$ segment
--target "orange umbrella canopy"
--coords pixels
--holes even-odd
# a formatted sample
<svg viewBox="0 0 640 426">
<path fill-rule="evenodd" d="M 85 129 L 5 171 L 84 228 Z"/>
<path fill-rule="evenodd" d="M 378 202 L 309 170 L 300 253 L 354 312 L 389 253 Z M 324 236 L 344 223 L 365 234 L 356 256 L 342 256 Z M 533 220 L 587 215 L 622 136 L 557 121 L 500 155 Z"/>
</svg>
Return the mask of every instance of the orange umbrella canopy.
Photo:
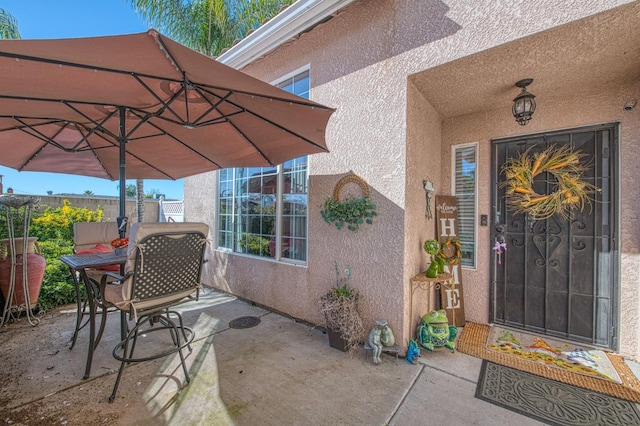
<svg viewBox="0 0 640 426">
<path fill-rule="evenodd" d="M 54 172 L 89 176 L 122 181 L 121 190 L 125 188 L 124 179 L 176 179 L 220 168 L 276 165 L 295 157 L 326 151 L 325 129 L 333 109 L 296 96 L 227 66 L 185 47 L 153 30 L 144 33 L 116 36 L 54 40 L 0 40 L 0 164 L 22 171 Z"/>
</svg>

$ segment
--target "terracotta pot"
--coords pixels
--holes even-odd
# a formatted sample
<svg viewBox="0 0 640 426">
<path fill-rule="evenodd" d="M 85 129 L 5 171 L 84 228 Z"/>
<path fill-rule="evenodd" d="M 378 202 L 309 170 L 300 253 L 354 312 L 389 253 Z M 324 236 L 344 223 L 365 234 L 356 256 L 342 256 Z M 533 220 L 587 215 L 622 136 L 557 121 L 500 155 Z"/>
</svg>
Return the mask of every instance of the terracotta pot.
<svg viewBox="0 0 640 426">
<path fill-rule="evenodd" d="M 26 304 L 26 301 L 23 283 L 23 269 L 26 262 L 27 276 L 30 304 L 32 309 L 37 303 L 44 276 L 46 265 L 46 261 L 44 257 L 39 254 L 39 248 L 36 237 L 29 237 L 26 258 L 23 254 L 23 238 L 16 238 L 15 242 L 16 252 L 15 284 L 14 289 L 14 298 L 11 304 L 20 306 Z M 9 251 L 9 240 L 0 240 L 2 248 L 2 253 L 7 255 L 0 262 L 0 289 L 5 302 L 8 296 L 11 277 L 11 255 Z"/>
</svg>

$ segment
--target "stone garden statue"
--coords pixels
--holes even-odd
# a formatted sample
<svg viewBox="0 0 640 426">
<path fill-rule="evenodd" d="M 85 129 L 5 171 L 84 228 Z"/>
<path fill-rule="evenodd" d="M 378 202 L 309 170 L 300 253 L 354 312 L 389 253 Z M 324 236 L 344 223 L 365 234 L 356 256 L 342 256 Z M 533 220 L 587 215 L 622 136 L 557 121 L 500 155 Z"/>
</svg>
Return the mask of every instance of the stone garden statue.
<svg viewBox="0 0 640 426">
<path fill-rule="evenodd" d="M 384 347 L 391 347 L 395 345 L 395 338 L 391 329 L 388 325 L 387 320 L 376 320 L 375 324 L 370 333 L 368 338 L 368 342 L 373 351 L 373 360 L 374 364 L 381 364 L 381 354 Z"/>
</svg>

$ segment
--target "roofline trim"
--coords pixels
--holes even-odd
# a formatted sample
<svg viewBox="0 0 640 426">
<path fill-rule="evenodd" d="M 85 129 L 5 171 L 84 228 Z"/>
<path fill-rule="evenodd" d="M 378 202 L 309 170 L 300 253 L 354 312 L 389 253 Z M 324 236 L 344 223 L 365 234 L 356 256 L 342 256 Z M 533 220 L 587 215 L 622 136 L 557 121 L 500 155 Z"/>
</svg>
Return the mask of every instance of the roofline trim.
<svg viewBox="0 0 640 426">
<path fill-rule="evenodd" d="M 319 23 L 355 1 L 356 0 L 298 0 L 225 52 L 217 57 L 216 60 L 234 68 L 240 69 L 273 50 L 305 31 Z"/>
</svg>

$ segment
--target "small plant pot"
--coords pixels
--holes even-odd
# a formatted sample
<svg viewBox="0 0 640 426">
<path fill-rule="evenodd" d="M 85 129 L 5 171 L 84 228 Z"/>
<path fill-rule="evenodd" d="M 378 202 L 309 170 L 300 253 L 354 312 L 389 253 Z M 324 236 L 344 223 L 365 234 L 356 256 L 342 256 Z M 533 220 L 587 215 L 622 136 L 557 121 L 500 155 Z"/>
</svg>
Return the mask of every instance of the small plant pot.
<svg viewBox="0 0 640 426">
<path fill-rule="evenodd" d="M 327 332 L 329 339 L 330 346 L 346 353 L 347 349 L 347 340 L 343 339 L 341 333 L 335 331 L 331 329 L 327 328 Z"/>
</svg>

